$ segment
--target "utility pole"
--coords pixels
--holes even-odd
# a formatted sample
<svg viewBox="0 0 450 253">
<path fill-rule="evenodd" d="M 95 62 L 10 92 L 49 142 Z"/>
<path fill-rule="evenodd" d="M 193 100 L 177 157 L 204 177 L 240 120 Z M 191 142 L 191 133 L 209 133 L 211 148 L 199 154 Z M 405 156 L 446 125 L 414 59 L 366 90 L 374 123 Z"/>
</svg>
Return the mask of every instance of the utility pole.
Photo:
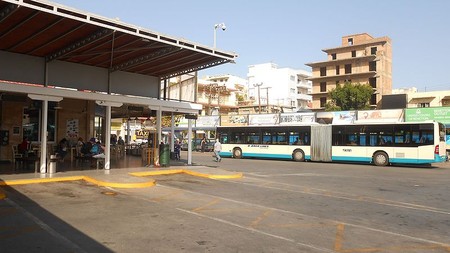
<svg viewBox="0 0 450 253">
<path fill-rule="evenodd" d="M 267 113 L 269 113 L 269 89 L 273 87 L 264 87 L 260 89 L 266 89 L 266 99 L 267 99 L 266 103 L 267 109 Z"/>
<path fill-rule="evenodd" d="M 259 114 L 261 114 L 261 107 L 260 92 L 260 88 L 263 84 L 262 81 L 261 83 L 257 83 L 253 84 L 253 86 L 258 88 L 258 102 L 259 110 Z"/>
</svg>

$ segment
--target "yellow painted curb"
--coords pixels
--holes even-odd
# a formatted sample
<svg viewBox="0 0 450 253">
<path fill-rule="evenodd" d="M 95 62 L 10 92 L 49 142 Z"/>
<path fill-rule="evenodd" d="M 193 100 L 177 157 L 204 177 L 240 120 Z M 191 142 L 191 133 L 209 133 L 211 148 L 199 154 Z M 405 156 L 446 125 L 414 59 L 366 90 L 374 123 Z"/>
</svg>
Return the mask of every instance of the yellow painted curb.
<svg viewBox="0 0 450 253">
<path fill-rule="evenodd" d="M 9 186 L 16 185 L 33 184 L 40 183 L 61 182 L 68 181 L 72 181 L 83 180 L 83 176 L 73 176 L 72 177 L 68 177 L 48 178 L 43 178 L 25 179 L 9 180 L 0 182 L 0 186 L 4 186 L 9 185 Z"/>
<path fill-rule="evenodd" d="M 220 175 L 206 174 L 193 171 L 185 169 L 180 169 L 178 170 L 159 170 L 155 171 L 135 172 L 129 173 L 130 175 L 142 177 L 149 176 L 167 175 L 184 173 L 189 175 L 206 178 L 211 179 L 234 179 L 241 178 L 243 177 L 243 173 L 239 173 L 227 175 Z"/>
<path fill-rule="evenodd" d="M 74 177 L 69 177 L 47 178 L 25 179 L 13 180 L 9 180 L 0 182 L 0 186 L 4 186 L 9 185 L 9 186 L 16 185 L 43 183 L 57 182 L 74 181 L 83 180 L 90 183 L 100 186 L 118 188 L 141 188 L 150 187 L 155 185 L 155 181 L 151 180 L 146 182 L 136 183 L 117 183 L 100 181 L 90 177 L 86 176 L 72 176 Z"/>
<path fill-rule="evenodd" d="M 177 170 L 160 170 L 150 171 L 136 172 L 132 172 L 128 174 L 139 177 L 154 176 L 162 175 L 177 174 L 182 173 L 185 171 L 181 169 Z"/>
<path fill-rule="evenodd" d="M 93 184 L 95 184 L 99 186 L 117 188 L 143 188 L 155 186 L 155 181 L 153 180 L 147 182 L 135 183 L 119 183 L 100 181 L 90 177 L 85 177 L 82 179 Z"/>
</svg>

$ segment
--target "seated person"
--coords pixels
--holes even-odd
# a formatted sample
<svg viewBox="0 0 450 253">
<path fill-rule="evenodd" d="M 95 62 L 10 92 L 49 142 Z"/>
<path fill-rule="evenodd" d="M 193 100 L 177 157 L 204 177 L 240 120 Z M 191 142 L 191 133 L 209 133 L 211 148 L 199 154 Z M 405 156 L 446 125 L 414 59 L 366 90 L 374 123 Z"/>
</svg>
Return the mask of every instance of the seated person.
<svg viewBox="0 0 450 253">
<path fill-rule="evenodd" d="M 18 145 L 18 152 L 21 154 L 27 154 L 29 146 L 29 142 L 27 137 L 24 137 L 22 142 Z"/>
<path fill-rule="evenodd" d="M 63 138 L 58 144 L 56 153 L 59 157 L 61 161 L 64 161 L 65 156 L 67 155 L 68 143 L 67 139 L 65 138 Z"/>
</svg>

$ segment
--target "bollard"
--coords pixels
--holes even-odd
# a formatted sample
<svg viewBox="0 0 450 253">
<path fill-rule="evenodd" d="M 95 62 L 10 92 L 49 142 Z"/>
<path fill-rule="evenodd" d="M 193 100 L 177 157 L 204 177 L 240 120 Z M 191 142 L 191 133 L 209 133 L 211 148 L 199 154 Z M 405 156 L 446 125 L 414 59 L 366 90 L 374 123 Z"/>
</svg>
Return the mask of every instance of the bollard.
<svg viewBox="0 0 450 253">
<path fill-rule="evenodd" d="M 56 155 L 51 155 L 50 158 L 48 169 L 48 173 L 51 174 L 56 173 L 56 168 L 58 159 Z"/>
</svg>

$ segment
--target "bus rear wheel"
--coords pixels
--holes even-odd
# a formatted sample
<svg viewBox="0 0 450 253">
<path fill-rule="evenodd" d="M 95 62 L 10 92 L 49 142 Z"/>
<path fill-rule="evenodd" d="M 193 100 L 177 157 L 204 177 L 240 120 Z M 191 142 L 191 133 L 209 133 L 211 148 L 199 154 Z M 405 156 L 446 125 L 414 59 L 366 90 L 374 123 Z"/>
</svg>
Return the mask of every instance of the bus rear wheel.
<svg viewBox="0 0 450 253">
<path fill-rule="evenodd" d="M 389 158 L 387 154 L 383 152 L 376 152 L 373 157 L 373 161 L 376 166 L 385 166 L 389 164 Z"/>
<path fill-rule="evenodd" d="M 301 162 L 305 161 L 305 156 L 303 151 L 301 150 L 295 150 L 293 154 L 293 157 L 294 161 Z"/>
<path fill-rule="evenodd" d="M 242 157 L 242 150 L 240 148 L 237 148 L 233 149 L 233 157 L 237 159 L 241 159 Z"/>
</svg>

